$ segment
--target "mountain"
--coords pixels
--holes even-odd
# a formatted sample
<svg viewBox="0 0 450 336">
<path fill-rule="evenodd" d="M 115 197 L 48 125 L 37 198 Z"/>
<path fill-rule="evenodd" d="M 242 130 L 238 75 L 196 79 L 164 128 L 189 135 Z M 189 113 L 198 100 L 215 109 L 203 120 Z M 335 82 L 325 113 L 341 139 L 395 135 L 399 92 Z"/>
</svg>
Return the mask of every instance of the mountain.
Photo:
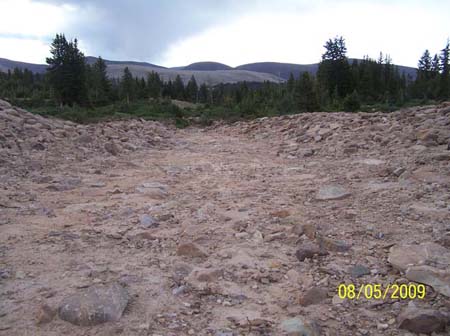
<svg viewBox="0 0 450 336">
<path fill-rule="evenodd" d="M 25 68 L 35 73 L 43 73 L 46 71 L 47 65 L 43 64 L 35 64 L 22 62 L 14 61 L 8 59 L 0 58 L 0 71 L 5 72 L 9 70 L 13 70 L 15 68 L 25 69 Z"/>
<path fill-rule="evenodd" d="M 215 62 L 196 62 L 184 67 L 181 67 L 178 69 L 183 70 L 187 70 L 206 71 L 229 70 L 230 70 L 234 69 L 233 68 L 227 65 L 221 63 Z"/>
<path fill-rule="evenodd" d="M 261 83 L 267 81 L 279 83 L 288 79 L 291 72 L 296 77 L 305 71 L 315 75 L 318 68 L 318 64 L 308 64 L 304 65 L 287 63 L 265 62 L 246 64 L 233 68 L 225 64 L 214 62 L 199 62 L 191 64 L 187 66 L 168 68 L 146 62 L 126 61 L 118 61 L 104 60 L 107 65 L 107 71 L 110 78 L 121 78 L 124 68 L 128 67 L 134 76 L 141 77 L 146 77 L 148 73 L 153 71 L 158 73 L 164 81 L 174 80 L 178 74 L 186 84 L 193 74 L 198 84 L 215 85 L 221 83 L 233 83 L 245 81 L 250 82 Z M 0 58 L 0 71 L 6 72 L 17 67 L 22 69 L 27 68 L 32 71 L 38 73 L 45 73 L 47 65 L 18 62 Z M 417 70 L 415 68 L 403 66 L 398 66 L 400 72 L 410 76 L 415 79 Z M 94 64 L 97 58 L 89 56 L 86 59 L 88 64 Z M 354 60 L 350 58 L 350 63 Z"/>
<path fill-rule="evenodd" d="M 261 83 L 267 81 L 278 83 L 284 82 L 284 79 L 272 74 L 241 70 L 194 70 L 172 69 L 160 68 L 149 66 L 126 64 L 133 75 L 139 77 L 145 77 L 151 71 L 157 72 L 164 81 L 175 80 L 176 76 L 180 76 L 184 83 L 187 83 L 193 75 L 199 85 L 205 83 L 208 85 L 213 86 L 222 83 L 253 82 Z M 118 64 L 110 64 L 107 69 L 109 77 L 116 78 L 120 78 L 123 74 L 124 65 Z"/>
<path fill-rule="evenodd" d="M 246 70 L 250 71 L 266 73 L 270 73 L 287 80 L 292 72 L 296 78 L 301 74 L 299 73 L 308 72 L 313 75 L 315 75 L 318 69 L 318 63 L 314 64 L 308 64 L 304 65 L 300 64 L 283 63 L 271 62 L 261 62 L 259 63 L 253 63 L 249 64 L 241 65 L 235 68 L 236 69 Z M 399 69 L 400 73 L 405 73 L 406 76 L 410 76 L 414 79 L 416 78 L 417 70 L 416 68 L 404 66 L 400 66 L 396 65 Z M 363 60 L 357 59 L 349 59 L 350 65 L 354 60 L 361 61 Z"/>
<path fill-rule="evenodd" d="M 157 65 L 151 63 L 134 61 L 113 61 L 104 59 L 104 62 L 108 65 L 123 65 L 127 66 L 130 65 L 147 66 L 157 68 L 166 69 L 165 67 Z M 85 57 L 87 63 L 92 65 L 96 62 L 98 58 L 96 57 L 90 56 L 86 56 L 88 57 Z"/>
<path fill-rule="evenodd" d="M 255 63 L 247 64 L 236 67 L 238 69 L 258 72 L 269 73 L 276 75 L 282 78 L 287 80 L 292 72 L 296 78 L 301 74 L 299 73 L 308 72 L 314 75 L 317 71 L 318 67 L 318 64 L 310 64 L 306 65 L 286 63 L 268 62 L 261 62 L 259 63 Z"/>
</svg>

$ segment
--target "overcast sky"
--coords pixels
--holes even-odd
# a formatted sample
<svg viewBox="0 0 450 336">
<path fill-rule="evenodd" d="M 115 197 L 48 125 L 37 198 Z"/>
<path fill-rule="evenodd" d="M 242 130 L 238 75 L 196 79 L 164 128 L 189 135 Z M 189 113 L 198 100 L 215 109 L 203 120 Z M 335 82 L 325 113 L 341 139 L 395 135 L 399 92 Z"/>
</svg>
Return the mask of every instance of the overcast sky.
<svg viewBox="0 0 450 336">
<path fill-rule="evenodd" d="M 380 51 L 390 54 L 394 63 L 416 67 L 418 59 L 426 48 L 433 54 L 442 49 L 450 35 L 450 0 L 345 0 L 341 1 L 321 0 L 259 0 L 160 0 L 0 0 L 0 57 L 27 62 L 44 63 L 49 53 L 49 45 L 57 32 L 64 32 L 68 38 L 78 37 L 84 55 L 101 56 L 106 59 L 144 61 L 170 67 L 185 65 L 200 61 L 217 61 L 233 66 L 248 63 L 267 61 L 298 63 L 315 63 L 320 60 L 324 43 L 328 39 L 341 34 L 346 40 L 349 57 L 361 58 L 365 55 L 376 58 Z"/>
</svg>

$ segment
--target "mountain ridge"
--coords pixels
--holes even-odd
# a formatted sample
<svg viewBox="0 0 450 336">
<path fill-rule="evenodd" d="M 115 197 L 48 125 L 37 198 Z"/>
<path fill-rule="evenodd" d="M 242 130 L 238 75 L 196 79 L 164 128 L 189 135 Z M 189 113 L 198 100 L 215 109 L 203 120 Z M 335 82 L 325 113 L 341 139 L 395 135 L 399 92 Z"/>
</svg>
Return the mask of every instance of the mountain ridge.
<svg viewBox="0 0 450 336">
<path fill-rule="evenodd" d="M 128 67 L 134 76 L 139 77 L 144 77 L 149 73 L 153 71 L 158 72 L 164 81 L 174 80 L 178 74 L 186 83 L 193 75 L 199 84 L 215 85 L 221 83 L 234 83 L 242 81 L 257 82 L 271 81 L 272 82 L 282 82 L 288 79 L 291 73 L 296 77 L 305 72 L 315 75 L 317 71 L 319 63 L 307 64 L 302 64 L 275 62 L 259 62 L 240 65 L 234 68 L 222 63 L 209 61 L 192 63 L 186 66 L 174 67 L 169 68 L 147 62 L 131 61 L 116 61 L 104 59 L 108 67 L 108 76 L 112 78 L 120 78 L 124 68 Z M 15 68 L 25 69 L 26 68 L 36 73 L 44 73 L 48 65 L 42 64 L 36 64 L 0 58 L 0 71 L 6 72 Z M 397 65 L 400 72 L 415 79 L 417 69 L 412 67 Z M 97 58 L 92 56 L 87 56 L 85 61 L 89 64 L 94 64 Z M 351 62 L 355 59 L 348 59 Z"/>
</svg>

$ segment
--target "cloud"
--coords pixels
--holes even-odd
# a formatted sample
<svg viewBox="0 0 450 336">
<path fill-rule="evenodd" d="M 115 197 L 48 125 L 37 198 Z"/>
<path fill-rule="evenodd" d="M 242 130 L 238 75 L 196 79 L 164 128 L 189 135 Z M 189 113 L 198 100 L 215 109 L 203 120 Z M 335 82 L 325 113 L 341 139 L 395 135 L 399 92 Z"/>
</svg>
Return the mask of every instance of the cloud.
<svg viewBox="0 0 450 336">
<path fill-rule="evenodd" d="M 81 48 L 86 55 L 101 56 L 108 59 L 145 61 L 168 66 L 182 65 L 202 60 L 220 61 L 231 65 L 259 61 L 274 61 L 303 63 L 319 61 L 325 40 L 336 35 L 345 35 L 350 57 L 361 57 L 367 54 L 375 58 L 379 51 L 390 53 L 395 62 L 414 65 L 425 48 L 436 51 L 441 48 L 450 33 L 450 29 L 446 15 L 450 10 L 450 2 L 441 0 L 432 0 L 425 2 L 418 0 L 380 0 L 376 2 L 365 0 L 317 0 L 313 2 L 308 0 L 192 0 L 0 0 L 0 12 L 5 13 L 0 21 L 0 57 L 5 57 L 5 46 L 20 43 L 17 47 L 17 59 L 39 62 L 45 62 L 42 52 L 34 53 L 35 45 L 49 45 L 56 33 L 64 32 L 68 38 L 78 37 Z M 8 55 L 14 54 L 14 50 L 7 50 Z"/>
<path fill-rule="evenodd" d="M 174 0 L 168 1 L 153 1 L 137 0 L 133 1 L 111 0 L 76 1 L 72 0 L 42 0 L 38 3 L 50 5 L 69 5 L 75 7 L 77 12 L 77 18 L 65 31 L 67 37 L 78 37 L 82 46 L 86 48 L 86 53 L 96 55 L 102 53 L 104 57 L 109 58 L 144 60 L 158 60 L 166 48 L 171 44 L 202 31 L 212 25 L 216 25 L 228 20 L 239 13 L 248 6 L 241 6 L 239 1 L 209 1 L 205 0 L 195 1 Z"/>
</svg>

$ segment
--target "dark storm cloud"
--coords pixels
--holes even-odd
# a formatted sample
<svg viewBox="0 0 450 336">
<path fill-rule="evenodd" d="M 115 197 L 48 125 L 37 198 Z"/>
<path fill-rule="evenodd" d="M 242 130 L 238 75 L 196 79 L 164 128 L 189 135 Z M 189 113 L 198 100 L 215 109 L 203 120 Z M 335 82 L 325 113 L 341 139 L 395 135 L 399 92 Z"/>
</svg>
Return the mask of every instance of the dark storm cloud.
<svg viewBox="0 0 450 336">
<path fill-rule="evenodd" d="M 58 5 L 72 5 L 77 8 L 75 20 L 65 28 L 66 37 L 78 37 L 87 48 L 88 52 L 112 58 L 144 60 L 156 62 L 169 45 L 203 30 L 214 24 L 219 24 L 239 14 L 244 8 L 248 9 L 248 5 L 244 5 L 239 1 L 215 1 L 211 0 L 187 1 L 177 0 L 165 1 L 131 0 L 127 1 L 119 0 L 36 0 L 36 2 L 43 2 Z"/>
</svg>

